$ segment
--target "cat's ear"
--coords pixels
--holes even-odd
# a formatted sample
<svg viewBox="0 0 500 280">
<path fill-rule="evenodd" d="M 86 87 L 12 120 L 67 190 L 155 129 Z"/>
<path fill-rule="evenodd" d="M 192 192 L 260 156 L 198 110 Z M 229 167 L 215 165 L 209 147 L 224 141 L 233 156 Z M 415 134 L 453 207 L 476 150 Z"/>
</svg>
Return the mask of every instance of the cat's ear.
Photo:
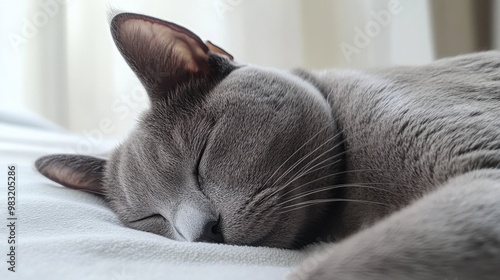
<svg viewBox="0 0 500 280">
<path fill-rule="evenodd" d="M 207 46 L 211 52 L 216 53 L 220 55 L 224 56 L 230 60 L 233 60 L 234 58 L 233 56 L 218 46 L 209 41 L 207 41 L 205 42 Z"/>
<path fill-rule="evenodd" d="M 94 157 L 79 155 L 60 154 L 58 155 L 52 155 L 41 157 L 35 162 L 35 166 L 39 172 L 48 178 L 60 184 L 69 188 L 90 192 L 101 195 L 103 195 L 103 182 L 106 160 Z"/>
<path fill-rule="evenodd" d="M 208 46 L 196 35 L 187 29 L 176 24 L 138 14 L 124 13 L 114 17 L 111 23 L 112 35 L 118 48 L 127 62 L 146 88 L 151 99 L 161 98 L 178 87 L 193 79 L 204 77 L 210 77 L 214 70 L 209 61 L 210 52 L 232 58 L 226 52 L 212 44 Z"/>
</svg>

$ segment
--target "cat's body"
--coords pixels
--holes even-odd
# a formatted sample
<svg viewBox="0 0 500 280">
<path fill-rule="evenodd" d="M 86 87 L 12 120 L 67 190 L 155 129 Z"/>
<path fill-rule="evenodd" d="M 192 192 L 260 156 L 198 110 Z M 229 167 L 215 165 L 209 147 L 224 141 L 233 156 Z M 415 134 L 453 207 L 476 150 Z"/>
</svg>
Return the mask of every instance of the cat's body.
<svg viewBox="0 0 500 280">
<path fill-rule="evenodd" d="M 383 203 L 386 207 L 366 203 L 348 202 L 330 231 L 338 239 L 356 232 L 360 232 L 326 251 L 325 255 L 314 257 L 296 272 L 295 279 L 497 279 L 500 275 L 500 52 L 488 52 L 441 60 L 429 65 L 414 67 L 397 67 L 375 71 L 325 71 L 313 74 L 300 71 L 301 75 L 323 90 L 343 132 L 346 148 L 346 184 L 359 184 L 372 186 L 378 189 L 345 188 L 342 198 Z M 385 219 L 379 219 L 394 211 L 396 213 Z"/>
<path fill-rule="evenodd" d="M 317 86 L 325 94 L 343 136 L 346 150 L 346 184 L 368 184 L 391 192 L 381 192 L 375 189 L 346 188 L 344 198 L 381 202 L 390 207 L 381 207 L 377 205 L 350 203 L 343 216 L 340 235 L 349 234 L 366 224 L 370 224 L 386 214 L 402 207 L 435 189 L 453 177 L 474 170 L 490 168 L 500 168 L 500 52 L 487 52 L 442 60 L 428 65 L 416 67 L 396 67 L 374 71 L 324 71 L 312 74 L 302 72 L 302 76 Z"/>
<path fill-rule="evenodd" d="M 337 242 L 321 254 L 314 256 L 289 277 L 296 279 L 499 279 L 500 273 L 500 52 L 489 52 L 442 60 L 425 66 L 392 68 L 367 71 L 278 71 L 233 63 L 231 56 L 211 43 L 203 43 L 196 35 L 178 25 L 139 15 L 121 13 L 112 22 L 113 36 L 119 49 L 148 91 L 152 105 L 127 140 L 106 160 L 83 156 L 63 155 L 47 156 L 36 161 L 37 168 L 46 176 L 68 187 L 91 191 L 102 195 L 126 226 L 155 233 L 177 240 L 296 248 L 318 239 L 332 237 Z"/>
</svg>

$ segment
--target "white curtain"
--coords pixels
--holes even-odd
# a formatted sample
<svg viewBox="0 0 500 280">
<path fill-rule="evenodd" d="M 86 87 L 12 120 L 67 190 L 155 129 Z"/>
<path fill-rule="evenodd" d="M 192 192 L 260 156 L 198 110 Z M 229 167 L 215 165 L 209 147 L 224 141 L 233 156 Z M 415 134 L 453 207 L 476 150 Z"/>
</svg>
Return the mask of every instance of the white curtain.
<svg viewBox="0 0 500 280">
<path fill-rule="evenodd" d="M 23 103 L 22 88 L 22 75 L 23 71 L 22 60 L 23 53 L 11 42 L 12 35 L 20 32 L 19 28 L 21 15 L 23 14 L 24 4 L 14 5 L 14 1 L 0 0 L 0 35 L 2 39 L 0 42 L 0 83 L 1 87 L 0 94 L 0 108 L 5 109 L 9 108 L 13 110 L 21 108 Z M 19 22 L 14 23 L 14 19 Z"/>
<path fill-rule="evenodd" d="M 360 68 L 397 64 L 423 64 L 442 56 L 475 50 L 474 24 L 471 13 L 473 0 L 284 0 L 167 0 L 128 1 L 118 0 L 29 0 L 23 1 L 1 0 L 0 20 L 5 40 L 1 41 L 0 72 L 4 90 L 0 94 L 0 107 L 7 108 L 25 107 L 75 132 L 85 134 L 94 139 L 124 136 L 134 123 L 138 115 L 148 104 L 145 92 L 114 46 L 110 35 L 107 14 L 111 8 L 155 16 L 183 25 L 198 34 L 201 38 L 213 41 L 235 56 L 237 60 L 260 65 L 287 69 L 292 67 L 323 68 L 329 67 Z M 491 0 L 494 6 L 492 13 L 500 15 L 500 0 Z M 498 18 L 493 17 L 492 32 L 500 34 Z M 462 24 L 460 34 L 451 33 L 453 22 Z M 497 35 L 492 41 L 498 48 L 500 39 Z"/>
<path fill-rule="evenodd" d="M 500 1 L 496 0 L 493 4 L 493 11 L 492 9 L 493 16 L 493 20 L 492 24 L 493 28 L 493 48 L 498 49 L 496 50 L 500 49 Z"/>
</svg>

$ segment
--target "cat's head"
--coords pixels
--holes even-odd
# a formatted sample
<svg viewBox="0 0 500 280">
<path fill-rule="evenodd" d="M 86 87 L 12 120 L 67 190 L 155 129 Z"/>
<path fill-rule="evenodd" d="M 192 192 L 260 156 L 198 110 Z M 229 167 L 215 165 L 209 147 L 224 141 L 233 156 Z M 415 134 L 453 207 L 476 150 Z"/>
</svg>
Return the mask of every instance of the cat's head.
<svg viewBox="0 0 500 280">
<path fill-rule="evenodd" d="M 155 233 L 176 240 L 214 242 L 292 248 L 310 242 L 316 235 L 328 204 L 318 204 L 317 200 L 332 197 L 329 188 L 337 178 L 333 175 L 341 162 L 340 149 L 335 122 L 324 96 L 314 87 L 290 72 L 280 71 L 235 63 L 229 54 L 209 42 L 205 43 L 189 30 L 175 24 L 136 14 L 119 14 L 112 21 L 112 35 L 123 56 L 147 90 L 151 103 L 150 109 L 143 113 L 138 126 L 107 160 L 83 155 L 52 155 L 41 158 L 36 162 L 37 169 L 47 177 L 70 188 L 90 191 L 103 196 L 122 222 L 129 227 Z"/>
</svg>

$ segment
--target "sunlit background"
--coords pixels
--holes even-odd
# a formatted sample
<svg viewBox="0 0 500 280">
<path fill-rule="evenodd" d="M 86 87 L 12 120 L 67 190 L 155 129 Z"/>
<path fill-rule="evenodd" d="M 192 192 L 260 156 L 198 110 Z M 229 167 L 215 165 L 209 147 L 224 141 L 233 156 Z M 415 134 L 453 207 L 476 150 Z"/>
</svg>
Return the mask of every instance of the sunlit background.
<svg viewBox="0 0 500 280">
<path fill-rule="evenodd" d="M 241 62 L 285 69 L 296 67 L 318 69 L 330 67 L 347 68 L 363 68 L 402 64 L 423 64 L 441 57 L 500 47 L 500 1 L 492 0 L 307 0 L 155 0 L 143 1 L 65 0 L 0 0 L 0 79 L 1 83 L 0 104 L 2 110 L 29 110 L 73 132 L 87 135 L 98 129 L 107 137 L 122 138 L 135 122 L 140 111 L 148 105 L 143 88 L 121 57 L 111 40 L 108 15 L 111 9 L 147 14 L 183 25 L 200 36 L 221 46 Z M 103 131 L 100 127 L 104 122 L 113 124 Z"/>
</svg>

